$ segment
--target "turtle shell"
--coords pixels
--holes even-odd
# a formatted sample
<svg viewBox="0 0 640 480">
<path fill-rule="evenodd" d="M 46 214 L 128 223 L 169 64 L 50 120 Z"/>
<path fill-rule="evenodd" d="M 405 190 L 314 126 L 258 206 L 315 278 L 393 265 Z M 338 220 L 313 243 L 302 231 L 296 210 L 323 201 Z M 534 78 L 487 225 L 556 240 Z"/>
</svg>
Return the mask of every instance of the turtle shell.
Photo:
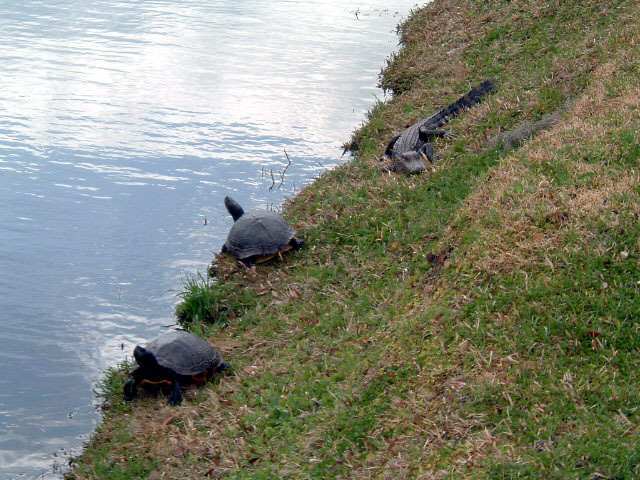
<svg viewBox="0 0 640 480">
<path fill-rule="evenodd" d="M 240 259 L 263 255 L 272 255 L 286 248 L 294 237 L 296 232 L 283 217 L 275 212 L 264 210 L 257 210 L 245 214 L 236 220 L 230 231 L 225 245 L 226 251 Z"/>
<path fill-rule="evenodd" d="M 196 375 L 208 371 L 217 371 L 224 363 L 222 355 L 206 341 L 196 335 L 182 331 L 174 331 L 162 335 L 152 340 L 147 344 L 146 349 L 154 354 L 159 365 L 172 371 L 179 375 L 187 376 Z"/>
</svg>

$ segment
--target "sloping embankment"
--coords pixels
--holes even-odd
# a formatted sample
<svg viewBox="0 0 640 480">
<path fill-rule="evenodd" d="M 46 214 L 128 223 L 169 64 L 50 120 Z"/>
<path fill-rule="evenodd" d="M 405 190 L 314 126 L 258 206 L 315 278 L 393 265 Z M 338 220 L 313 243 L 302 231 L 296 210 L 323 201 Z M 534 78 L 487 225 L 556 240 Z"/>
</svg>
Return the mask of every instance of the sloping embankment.
<svg viewBox="0 0 640 480">
<path fill-rule="evenodd" d="M 354 135 L 358 158 L 326 174 L 286 206 L 286 214 L 307 240 L 307 246 L 283 261 L 243 272 L 227 258 L 220 258 L 219 282 L 206 289 L 195 284 L 186 293 L 182 313 L 225 354 L 235 372 L 189 393 L 183 406 L 170 409 L 163 398 L 143 398 L 129 405 L 120 404 L 121 375 L 114 373 L 105 387 L 107 408 L 104 421 L 69 478 L 131 479 L 138 478 L 638 478 L 640 474 L 640 240 L 640 9 L 635 1 L 497 1 L 438 0 L 413 14 L 402 28 L 403 49 L 384 72 L 383 85 L 396 93 L 393 100 L 372 110 L 367 124 Z M 441 158 L 432 173 L 409 177 L 377 172 L 384 143 L 403 126 L 435 110 L 488 77 L 496 80 L 498 92 L 448 124 L 457 137 L 435 144 Z M 208 315 L 219 319 L 213 327 L 199 321 Z M 529 130 L 544 130 L 528 141 Z"/>
</svg>

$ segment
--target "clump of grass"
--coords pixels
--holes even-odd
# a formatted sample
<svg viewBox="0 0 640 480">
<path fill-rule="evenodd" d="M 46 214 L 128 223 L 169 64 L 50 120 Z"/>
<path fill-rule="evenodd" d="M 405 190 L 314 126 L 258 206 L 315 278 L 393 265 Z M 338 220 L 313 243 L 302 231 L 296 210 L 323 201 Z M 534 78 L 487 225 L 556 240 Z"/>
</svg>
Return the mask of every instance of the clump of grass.
<svg viewBox="0 0 640 480">
<path fill-rule="evenodd" d="M 194 275 L 186 275 L 183 285 L 183 291 L 177 295 L 183 300 L 176 306 L 175 314 L 181 324 L 193 331 L 194 328 L 206 329 L 206 325 L 216 325 L 223 328 L 229 320 L 236 318 L 245 310 L 255 303 L 254 292 L 244 288 L 241 283 L 231 281 L 223 283 L 218 283 L 216 278 L 199 272 Z M 220 260 L 227 270 L 235 270 L 235 263 L 226 259 Z"/>
<path fill-rule="evenodd" d="M 133 368 L 133 364 L 129 360 L 124 360 L 115 367 L 111 367 L 106 370 L 102 378 L 97 381 L 94 391 L 98 398 L 102 399 L 103 403 L 102 405 L 103 409 L 109 409 L 122 403 L 124 384 L 128 378 L 127 373 Z"/>
<path fill-rule="evenodd" d="M 213 288 L 213 282 L 208 273 L 205 277 L 201 272 L 194 275 L 186 275 L 183 285 L 183 291 L 177 295 L 183 300 L 176 307 L 176 315 L 180 322 L 184 324 L 192 322 L 199 323 L 205 322 L 212 323 L 221 319 L 221 315 L 228 308 L 220 303 L 220 297 Z"/>
</svg>

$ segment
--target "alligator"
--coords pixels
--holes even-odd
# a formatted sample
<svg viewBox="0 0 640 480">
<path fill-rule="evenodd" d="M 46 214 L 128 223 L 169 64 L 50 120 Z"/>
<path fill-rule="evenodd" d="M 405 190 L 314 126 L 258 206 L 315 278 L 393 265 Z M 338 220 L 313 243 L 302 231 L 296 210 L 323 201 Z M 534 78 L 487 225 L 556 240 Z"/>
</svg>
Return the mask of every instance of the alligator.
<svg viewBox="0 0 640 480">
<path fill-rule="evenodd" d="M 484 96 L 494 92 L 496 87 L 492 80 L 486 80 L 474 88 L 454 102 L 428 117 L 408 127 L 399 134 L 393 137 L 387 145 L 383 159 L 392 160 L 392 165 L 380 169 L 387 172 L 410 173 L 418 173 L 426 169 L 424 162 L 425 157 L 432 165 L 436 159 L 433 145 L 429 142 L 434 138 L 448 138 L 452 136 L 448 131 L 439 128 L 451 118 L 456 116 L 464 110 L 480 102 Z"/>
</svg>

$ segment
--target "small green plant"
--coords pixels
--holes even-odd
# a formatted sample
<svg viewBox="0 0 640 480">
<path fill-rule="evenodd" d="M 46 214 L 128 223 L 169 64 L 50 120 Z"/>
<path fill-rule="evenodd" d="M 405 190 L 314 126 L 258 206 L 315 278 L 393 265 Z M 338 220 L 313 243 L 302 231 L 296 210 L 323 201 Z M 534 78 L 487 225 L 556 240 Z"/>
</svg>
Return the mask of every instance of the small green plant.
<svg viewBox="0 0 640 480">
<path fill-rule="evenodd" d="M 96 383 L 94 390 L 98 397 L 107 400 L 121 396 L 126 378 L 123 372 L 127 372 L 130 371 L 133 365 L 130 361 L 124 360 L 115 367 L 111 367 L 106 370 L 103 378 L 99 379 Z"/>
<path fill-rule="evenodd" d="M 209 275 L 204 276 L 199 272 L 195 275 L 187 275 L 183 283 L 184 287 L 183 291 L 177 295 L 183 300 L 176 308 L 176 314 L 181 324 L 194 323 L 213 323 L 220 319 L 221 313 L 227 308 L 220 305 L 220 297 L 213 287 L 214 283 Z"/>
</svg>

